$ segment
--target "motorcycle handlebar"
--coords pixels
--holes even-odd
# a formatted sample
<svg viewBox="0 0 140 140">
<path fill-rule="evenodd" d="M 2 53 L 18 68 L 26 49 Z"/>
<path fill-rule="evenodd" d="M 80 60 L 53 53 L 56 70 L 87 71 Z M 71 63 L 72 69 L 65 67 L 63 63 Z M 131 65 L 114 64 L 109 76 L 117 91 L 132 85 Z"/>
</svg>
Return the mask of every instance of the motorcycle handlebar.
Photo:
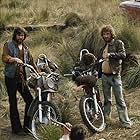
<svg viewBox="0 0 140 140">
<path fill-rule="evenodd" d="M 62 76 L 66 77 L 70 77 L 74 74 L 70 73 L 72 74 L 65 74 Z"/>
<path fill-rule="evenodd" d="M 31 71 L 35 73 L 37 77 L 40 77 L 39 73 L 38 73 L 32 65 L 26 64 L 24 62 L 23 66 L 28 67 Z"/>
<path fill-rule="evenodd" d="M 39 77 L 40 79 L 41 74 L 40 76 L 40 72 L 39 74 L 32 65 L 28 64 L 25 64 L 24 62 L 23 66 L 28 67 L 32 72 L 36 74 L 38 80 Z M 46 76 L 49 77 L 53 74 L 57 76 L 59 76 L 59 74 L 52 72 Z"/>
</svg>

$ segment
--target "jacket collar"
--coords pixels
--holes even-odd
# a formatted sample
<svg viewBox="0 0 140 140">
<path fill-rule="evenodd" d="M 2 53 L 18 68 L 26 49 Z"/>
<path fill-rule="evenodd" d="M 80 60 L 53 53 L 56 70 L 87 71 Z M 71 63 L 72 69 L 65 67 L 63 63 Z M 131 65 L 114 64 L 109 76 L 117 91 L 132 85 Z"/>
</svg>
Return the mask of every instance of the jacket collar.
<svg viewBox="0 0 140 140">
<path fill-rule="evenodd" d="M 108 44 L 110 46 L 112 46 L 114 44 L 115 40 L 116 39 L 112 39 Z M 104 47 L 103 45 L 102 49 L 106 49 L 105 48 L 107 44 L 105 41 Z"/>
<path fill-rule="evenodd" d="M 12 41 L 15 45 L 17 48 L 18 45 L 16 41 L 12 40 Z M 22 44 L 24 49 L 27 49 L 26 45 L 23 43 Z"/>
<path fill-rule="evenodd" d="M 107 44 L 109 45 L 113 45 L 115 40 L 113 39 Z"/>
</svg>

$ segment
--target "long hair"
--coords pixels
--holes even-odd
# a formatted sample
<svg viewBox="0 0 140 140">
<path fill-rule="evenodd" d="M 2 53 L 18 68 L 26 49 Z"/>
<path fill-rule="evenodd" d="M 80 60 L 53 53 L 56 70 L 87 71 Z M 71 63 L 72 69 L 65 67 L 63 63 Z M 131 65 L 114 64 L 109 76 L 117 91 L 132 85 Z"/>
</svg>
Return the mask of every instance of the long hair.
<svg viewBox="0 0 140 140">
<path fill-rule="evenodd" d="M 86 134 L 87 136 L 87 131 L 85 127 L 83 126 L 85 125 L 79 124 L 75 125 L 74 125 L 71 130 L 70 136 L 70 140 L 85 140 Z"/>
<path fill-rule="evenodd" d="M 20 27 L 16 27 L 14 30 L 13 34 L 13 38 L 12 38 L 15 42 L 16 40 L 16 35 L 19 34 L 24 33 L 24 41 L 26 39 L 27 33 L 27 32 L 24 28 Z"/>
<path fill-rule="evenodd" d="M 110 25 L 104 25 L 103 27 L 102 25 L 101 32 L 101 36 L 103 36 L 103 33 L 106 32 L 110 32 L 111 34 L 112 39 L 114 39 L 116 36 L 114 28 Z"/>
</svg>

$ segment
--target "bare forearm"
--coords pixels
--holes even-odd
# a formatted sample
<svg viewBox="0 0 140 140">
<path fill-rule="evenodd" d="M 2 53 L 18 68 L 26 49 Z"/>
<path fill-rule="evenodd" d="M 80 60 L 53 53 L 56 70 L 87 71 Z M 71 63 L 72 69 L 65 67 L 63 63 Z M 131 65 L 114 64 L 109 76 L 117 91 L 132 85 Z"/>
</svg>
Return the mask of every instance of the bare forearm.
<svg viewBox="0 0 140 140">
<path fill-rule="evenodd" d="M 2 56 L 2 61 L 6 63 L 22 63 L 24 62 L 20 59 L 16 57 L 6 56 Z"/>
<path fill-rule="evenodd" d="M 10 53 L 9 49 L 8 48 L 6 43 L 3 48 L 2 59 L 3 62 L 6 63 L 22 63 L 22 59 L 21 61 L 19 58 L 11 56 Z"/>
</svg>

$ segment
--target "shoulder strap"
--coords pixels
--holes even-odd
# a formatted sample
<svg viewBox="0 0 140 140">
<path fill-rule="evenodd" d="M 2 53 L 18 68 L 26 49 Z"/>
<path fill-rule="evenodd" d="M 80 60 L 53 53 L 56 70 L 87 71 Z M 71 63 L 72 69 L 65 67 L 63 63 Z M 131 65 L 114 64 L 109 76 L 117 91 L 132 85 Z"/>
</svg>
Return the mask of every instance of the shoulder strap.
<svg viewBox="0 0 140 140">
<path fill-rule="evenodd" d="M 24 48 L 24 62 L 25 64 L 29 64 L 29 60 L 30 62 L 29 57 L 29 52 L 28 48 Z"/>
<path fill-rule="evenodd" d="M 18 49 L 16 48 L 14 43 L 11 41 L 9 42 L 8 43 L 8 49 L 9 49 L 11 54 L 15 57 L 17 57 L 18 53 Z"/>
</svg>

